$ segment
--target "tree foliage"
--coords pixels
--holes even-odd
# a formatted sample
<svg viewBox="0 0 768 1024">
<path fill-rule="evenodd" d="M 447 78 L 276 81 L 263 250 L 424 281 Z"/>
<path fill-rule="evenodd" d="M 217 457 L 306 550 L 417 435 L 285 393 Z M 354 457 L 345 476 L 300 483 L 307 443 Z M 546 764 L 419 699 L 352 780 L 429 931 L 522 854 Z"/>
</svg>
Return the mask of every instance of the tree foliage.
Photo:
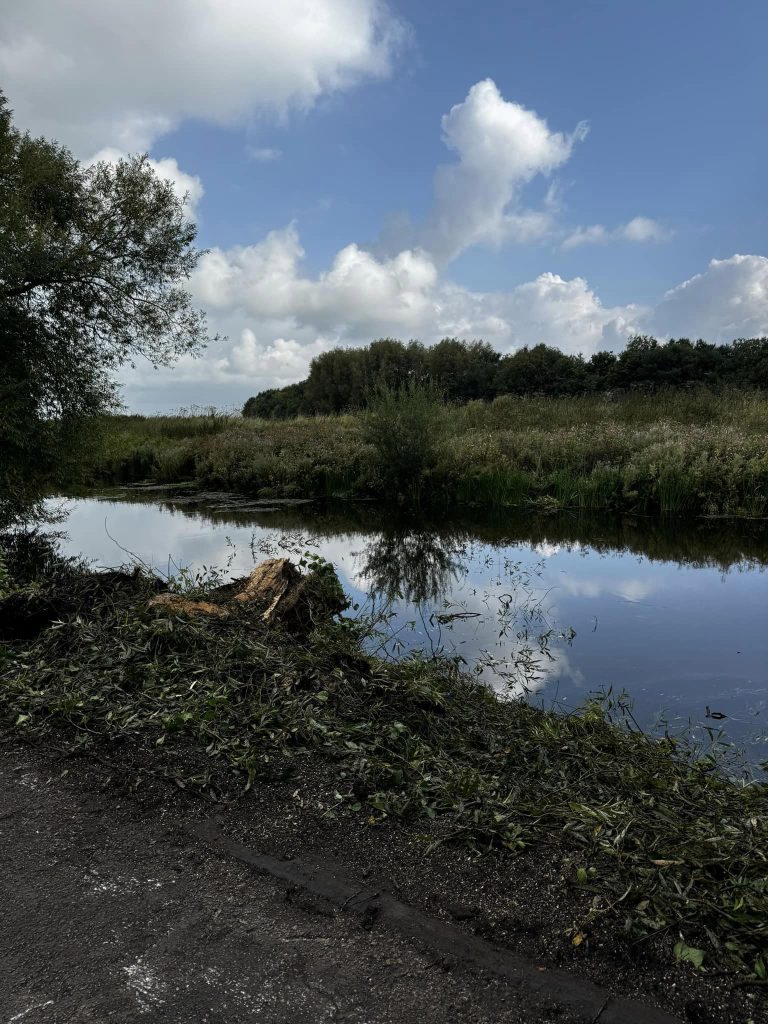
<svg viewBox="0 0 768 1024">
<path fill-rule="evenodd" d="M 249 399 L 243 410 L 245 416 L 279 419 L 305 414 L 324 414 L 364 407 L 380 385 L 398 389 L 414 381 L 434 384 L 449 401 L 465 402 L 477 399 L 488 400 L 504 394 L 556 396 L 671 388 L 706 387 L 715 390 L 725 387 L 745 389 L 768 389 L 768 338 L 739 339 L 728 345 L 714 345 L 701 340 L 673 339 L 665 343 L 646 336 L 636 336 L 621 353 L 599 351 L 588 360 L 540 343 L 503 356 L 486 343 L 445 338 L 430 348 L 412 340 L 407 344 L 391 339 L 379 340 L 364 348 L 331 350 L 313 359 L 307 380 L 281 389 L 271 389 Z"/>
<path fill-rule="evenodd" d="M 376 454 L 376 471 L 382 482 L 384 492 L 394 497 L 399 494 L 417 503 L 430 475 L 437 465 L 446 412 L 441 393 L 434 384 L 409 380 L 399 388 L 387 383 L 380 383 L 369 398 L 362 423 L 363 439 L 372 446 Z"/>
<path fill-rule="evenodd" d="M 0 93 L 0 463 L 0 521 L 29 516 L 64 464 L 75 458 L 89 418 L 118 404 L 113 370 L 140 355 L 155 365 L 169 364 L 180 353 L 197 351 L 206 341 L 205 314 L 194 308 L 184 284 L 202 255 L 193 245 L 197 229 L 186 217 L 185 200 L 176 195 L 170 183 L 157 177 L 145 157 L 83 168 L 64 146 L 17 131 L 4 98 Z"/>
</svg>

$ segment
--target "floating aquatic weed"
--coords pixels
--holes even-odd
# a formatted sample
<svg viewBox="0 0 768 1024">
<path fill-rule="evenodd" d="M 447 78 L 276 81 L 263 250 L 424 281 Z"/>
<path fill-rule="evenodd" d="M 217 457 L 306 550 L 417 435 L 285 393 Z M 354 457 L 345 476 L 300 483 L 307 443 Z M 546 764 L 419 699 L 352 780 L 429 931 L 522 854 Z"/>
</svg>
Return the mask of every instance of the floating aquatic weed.
<svg viewBox="0 0 768 1024">
<path fill-rule="evenodd" d="M 251 536 L 249 547 L 254 564 L 259 561 L 259 557 L 273 557 L 278 554 L 287 555 L 301 556 L 311 548 L 317 548 L 318 544 L 316 538 L 298 531 L 287 533 L 277 533 L 276 531 L 263 536 L 258 537 L 254 531 Z"/>
</svg>

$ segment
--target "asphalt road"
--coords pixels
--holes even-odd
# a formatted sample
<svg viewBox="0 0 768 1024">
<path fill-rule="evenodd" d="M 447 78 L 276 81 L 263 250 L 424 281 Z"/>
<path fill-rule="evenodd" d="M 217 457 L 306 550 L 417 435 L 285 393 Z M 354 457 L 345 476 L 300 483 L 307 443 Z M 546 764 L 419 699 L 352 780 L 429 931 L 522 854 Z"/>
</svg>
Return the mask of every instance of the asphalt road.
<svg viewBox="0 0 768 1024">
<path fill-rule="evenodd" d="M 636 1002 L 623 1002 L 592 982 L 523 959 L 376 890 L 370 882 L 339 874 L 335 867 L 302 864 L 301 858 L 271 858 L 224 838 L 209 804 L 170 799 L 141 804 L 110 789 L 85 784 L 56 761 L 34 751 L 0 749 L 0 1024 L 99 1024 L 140 1021 L 186 1024 L 193 1022 L 348 1022 L 352 1024 L 480 1022 L 551 1022 L 555 1024 L 668 1024 L 680 1019 Z"/>
</svg>

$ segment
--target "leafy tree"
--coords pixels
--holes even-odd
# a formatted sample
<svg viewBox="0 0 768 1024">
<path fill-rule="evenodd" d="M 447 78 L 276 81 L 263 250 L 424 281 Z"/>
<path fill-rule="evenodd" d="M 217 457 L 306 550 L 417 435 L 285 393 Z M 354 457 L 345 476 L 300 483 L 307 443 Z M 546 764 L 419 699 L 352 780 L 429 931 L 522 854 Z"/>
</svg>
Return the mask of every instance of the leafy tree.
<svg viewBox="0 0 768 1024">
<path fill-rule="evenodd" d="M 636 336 L 619 355 L 604 351 L 595 353 L 588 361 L 543 344 L 524 348 L 503 357 L 485 342 L 445 338 L 429 349 L 414 340 L 405 345 L 397 340 L 383 339 L 361 349 L 336 349 L 314 359 L 307 382 L 263 393 L 247 402 L 245 415 L 293 416 L 302 413 L 340 412 L 352 408 L 364 408 L 379 385 L 398 391 L 410 382 L 434 385 L 448 401 L 466 402 L 505 394 L 563 396 L 602 392 L 700 387 L 768 388 L 768 338 L 739 339 L 726 346 L 682 338 L 661 342 L 649 336 Z"/>
<path fill-rule="evenodd" d="M 613 375 L 616 362 L 616 355 L 609 351 L 598 351 L 591 356 L 586 368 L 586 372 L 589 389 L 598 392 L 609 390 L 613 386 L 614 380 Z"/>
<path fill-rule="evenodd" d="M 411 379 L 417 379 L 423 374 L 424 350 L 422 346 L 413 342 L 406 346 L 400 341 L 387 338 L 374 341 L 368 347 L 351 349 L 337 348 L 313 358 L 305 385 L 305 407 L 307 412 L 338 413 L 352 408 L 365 406 L 368 395 L 380 385 L 397 388 Z"/>
<path fill-rule="evenodd" d="M 193 245 L 197 229 L 185 216 L 185 200 L 176 196 L 170 183 L 156 177 L 145 157 L 83 168 L 64 146 L 16 130 L 4 96 L 0 98 L 0 523 L 34 516 L 46 491 L 79 454 L 89 417 L 117 406 L 117 391 L 112 372 L 120 365 L 142 355 L 156 366 L 170 363 L 180 353 L 198 351 L 207 339 L 204 314 L 194 308 L 184 284 L 202 255 Z"/>
<path fill-rule="evenodd" d="M 407 347 L 399 341 L 388 338 L 374 341 L 367 349 L 362 350 L 364 357 L 364 387 L 366 396 L 375 387 L 381 384 L 396 388 L 401 387 L 409 380 L 420 378 L 423 372 L 423 348 L 417 343 L 410 343 Z"/>
<path fill-rule="evenodd" d="M 449 399 L 467 400 L 493 397 L 495 372 L 501 356 L 488 343 L 477 341 L 467 343 L 454 338 L 445 338 L 425 352 L 425 361 L 430 378 L 442 388 Z"/>
<path fill-rule="evenodd" d="M 368 396 L 367 407 L 362 419 L 362 431 L 364 440 L 373 446 L 376 454 L 377 471 L 388 493 L 407 496 L 411 501 L 418 502 L 424 490 L 430 488 L 438 461 L 445 420 L 444 396 L 434 384 L 410 380 L 398 388 L 382 383 Z"/>
<path fill-rule="evenodd" d="M 284 419 L 296 417 L 303 412 L 303 405 L 305 385 L 303 381 L 280 389 L 268 389 L 250 398 L 245 402 L 242 412 L 243 417 L 253 417 L 265 419 Z"/>
<path fill-rule="evenodd" d="M 360 365 L 363 357 L 359 350 L 334 349 L 315 357 L 312 361 L 305 389 L 307 400 L 314 412 L 325 414 L 341 412 L 355 402 L 362 375 Z"/>
<path fill-rule="evenodd" d="M 740 339 L 735 340 L 731 349 L 732 353 L 732 366 L 731 379 L 733 384 L 738 387 L 757 388 L 768 389 L 768 338 Z"/>
<path fill-rule="evenodd" d="M 585 389 L 586 372 L 584 363 L 581 357 L 567 355 L 542 343 L 531 348 L 525 347 L 501 360 L 496 378 L 497 394 L 530 394 L 559 395 L 579 393 Z"/>
</svg>

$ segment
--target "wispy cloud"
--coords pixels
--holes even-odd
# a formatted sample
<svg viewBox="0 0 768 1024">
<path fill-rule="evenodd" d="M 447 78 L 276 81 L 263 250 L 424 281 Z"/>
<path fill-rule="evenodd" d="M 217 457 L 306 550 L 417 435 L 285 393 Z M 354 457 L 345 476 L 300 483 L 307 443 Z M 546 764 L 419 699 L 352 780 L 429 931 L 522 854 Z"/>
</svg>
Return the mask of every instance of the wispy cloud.
<svg viewBox="0 0 768 1024">
<path fill-rule="evenodd" d="M 250 145 L 246 147 L 246 154 L 249 159 L 261 163 L 266 163 L 278 160 L 282 156 L 282 152 L 279 148 L 265 147 L 255 147 Z"/>
<path fill-rule="evenodd" d="M 637 216 L 628 222 L 613 229 L 609 229 L 599 224 L 578 228 L 568 235 L 562 243 L 562 247 L 565 251 L 582 245 L 595 244 L 607 244 L 613 242 L 621 242 L 640 243 L 665 241 L 672 237 L 673 232 L 654 219 L 642 216 Z"/>
</svg>

